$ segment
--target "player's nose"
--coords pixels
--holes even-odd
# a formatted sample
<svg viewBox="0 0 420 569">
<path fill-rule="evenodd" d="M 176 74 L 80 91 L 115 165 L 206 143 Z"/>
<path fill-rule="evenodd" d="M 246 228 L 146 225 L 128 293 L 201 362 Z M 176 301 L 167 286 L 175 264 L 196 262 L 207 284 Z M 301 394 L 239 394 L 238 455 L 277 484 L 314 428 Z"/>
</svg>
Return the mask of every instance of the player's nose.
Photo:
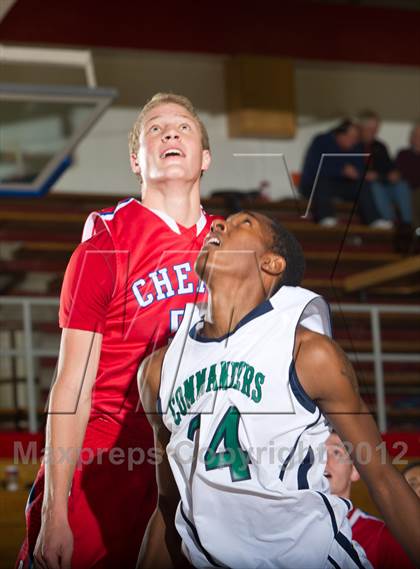
<svg viewBox="0 0 420 569">
<path fill-rule="evenodd" d="M 218 220 L 214 220 L 211 225 L 211 231 L 214 232 L 219 232 L 223 233 L 225 232 L 227 227 L 226 222 L 225 220 L 221 219 L 216 219 Z"/>
<path fill-rule="evenodd" d="M 169 127 L 165 129 L 165 130 L 162 134 L 162 140 L 167 141 L 174 139 L 177 140 L 180 138 L 179 133 L 174 127 Z"/>
</svg>

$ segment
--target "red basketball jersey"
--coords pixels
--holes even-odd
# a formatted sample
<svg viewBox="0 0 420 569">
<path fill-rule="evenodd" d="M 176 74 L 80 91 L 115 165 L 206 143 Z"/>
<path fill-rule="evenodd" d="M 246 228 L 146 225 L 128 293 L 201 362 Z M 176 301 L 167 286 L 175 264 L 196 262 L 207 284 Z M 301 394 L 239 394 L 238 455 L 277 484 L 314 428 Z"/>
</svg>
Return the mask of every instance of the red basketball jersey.
<svg viewBox="0 0 420 569">
<path fill-rule="evenodd" d="M 126 424 L 136 417 L 139 399 L 135 377 L 140 363 L 150 353 L 166 344 L 179 325 L 186 303 L 205 300 L 205 289 L 194 271 L 194 261 L 214 218 L 203 211 L 197 224 L 187 230 L 164 213 L 149 209 L 132 197 L 119 203 L 115 208 L 92 213 L 85 224 L 83 242 L 78 248 L 69 264 L 63 284 L 60 307 L 60 326 L 102 332 L 103 338 L 99 366 L 93 390 L 91 416 L 106 414 L 118 422 Z"/>
<path fill-rule="evenodd" d="M 364 549 L 366 554 L 374 569 L 415 569 L 413 565 L 403 549 L 391 534 L 383 521 L 373 516 L 369 515 L 355 507 L 348 515 L 352 531 L 353 539 L 359 543 Z"/>
</svg>

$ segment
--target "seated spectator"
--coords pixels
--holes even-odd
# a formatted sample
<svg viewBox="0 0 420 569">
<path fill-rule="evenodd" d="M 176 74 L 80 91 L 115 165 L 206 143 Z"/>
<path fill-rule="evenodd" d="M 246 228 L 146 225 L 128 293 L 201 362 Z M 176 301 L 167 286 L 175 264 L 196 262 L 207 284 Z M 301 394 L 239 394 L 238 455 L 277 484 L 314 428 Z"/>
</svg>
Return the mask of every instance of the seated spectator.
<svg viewBox="0 0 420 569">
<path fill-rule="evenodd" d="M 353 535 L 353 539 L 361 545 L 374 569 L 404 569 L 415 568 L 403 549 L 388 530 L 383 521 L 362 511 L 361 509 L 352 507 L 348 515 Z M 333 432 L 326 441 L 327 453 L 327 460 L 325 474 L 329 481 L 331 493 L 350 500 L 351 484 L 357 481 L 360 477 L 349 456 L 339 436 Z"/>
<path fill-rule="evenodd" d="M 358 129 L 350 120 L 345 120 L 339 126 L 332 130 L 316 136 L 310 145 L 305 157 L 301 177 L 300 190 L 304 197 L 310 199 L 312 194 L 312 202 L 311 207 L 315 221 L 324 226 L 333 226 L 337 224 L 333 202 L 335 198 L 353 202 L 358 199 L 358 208 L 363 222 L 376 227 L 389 228 L 390 224 L 380 219 L 372 196 L 370 184 L 364 184 L 360 190 L 366 166 L 363 156 L 356 156 L 363 152 L 359 139 Z M 318 175 L 318 170 L 323 157 L 322 164 Z M 323 156 L 325 154 L 332 154 L 333 156 Z"/>
<path fill-rule="evenodd" d="M 407 465 L 403 470 L 402 473 L 405 478 L 410 486 L 411 486 L 420 499 L 420 460 Z"/>
<path fill-rule="evenodd" d="M 400 172 L 403 179 L 407 182 L 411 189 L 413 216 L 413 223 L 415 227 L 420 227 L 420 124 L 418 124 L 413 127 L 410 137 L 410 147 L 402 150 L 398 154 L 396 161 L 396 166 Z"/>
<path fill-rule="evenodd" d="M 359 115 L 358 120 L 361 141 L 363 145 L 363 151 L 370 154 L 366 176 L 366 180 L 370 182 L 376 206 L 382 218 L 394 223 L 397 219 L 395 208 L 397 208 L 401 224 L 412 225 L 412 213 L 410 189 L 407 183 L 401 179 L 400 173 L 391 159 L 386 145 L 376 138 L 380 127 L 380 120 L 379 115 L 372 111 L 365 111 Z"/>
</svg>

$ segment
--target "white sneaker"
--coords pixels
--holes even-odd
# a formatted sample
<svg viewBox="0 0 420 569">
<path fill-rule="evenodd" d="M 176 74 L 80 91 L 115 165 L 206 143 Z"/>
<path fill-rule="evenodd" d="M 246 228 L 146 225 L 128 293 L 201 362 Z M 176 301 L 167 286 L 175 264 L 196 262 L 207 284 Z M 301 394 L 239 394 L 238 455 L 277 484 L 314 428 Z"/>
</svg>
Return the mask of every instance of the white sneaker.
<svg viewBox="0 0 420 569">
<path fill-rule="evenodd" d="M 338 222 L 336 217 L 325 217 L 319 221 L 319 225 L 325 227 L 332 227 L 336 226 Z"/>
<path fill-rule="evenodd" d="M 372 228 L 387 230 L 391 229 L 394 227 L 394 223 L 390 220 L 382 219 L 378 219 L 368 225 Z"/>
</svg>

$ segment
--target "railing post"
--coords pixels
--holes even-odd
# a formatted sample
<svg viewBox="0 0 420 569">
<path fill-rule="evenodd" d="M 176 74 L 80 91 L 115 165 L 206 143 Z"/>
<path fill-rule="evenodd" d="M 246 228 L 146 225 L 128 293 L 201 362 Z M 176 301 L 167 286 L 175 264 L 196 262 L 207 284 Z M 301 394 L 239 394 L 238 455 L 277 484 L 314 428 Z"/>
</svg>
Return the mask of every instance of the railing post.
<svg viewBox="0 0 420 569">
<path fill-rule="evenodd" d="M 34 434 L 38 431 L 37 408 L 37 399 L 35 385 L 35 379 L 34 360 L 32 336 L 32 330 L 31 307 L 29 300 L 24 300 L 22 305 L 23 313 L 23 327 L 24 335 L 25 357 L 26 379 L 27 393 L 28 415 L 29 431 Z"/>
<path fill-rule="evenodd" d="M 383 369 L 380 322 L 380 316 L 378 308 L 374 307 L 371 307 L 371 323 L 373 346 L 374 367 L 377 416 L 379 429 L 382 433 L 386 432 L 387 428 L 386 403 L 385 396 L 384 376 Z"/>
</svg>

